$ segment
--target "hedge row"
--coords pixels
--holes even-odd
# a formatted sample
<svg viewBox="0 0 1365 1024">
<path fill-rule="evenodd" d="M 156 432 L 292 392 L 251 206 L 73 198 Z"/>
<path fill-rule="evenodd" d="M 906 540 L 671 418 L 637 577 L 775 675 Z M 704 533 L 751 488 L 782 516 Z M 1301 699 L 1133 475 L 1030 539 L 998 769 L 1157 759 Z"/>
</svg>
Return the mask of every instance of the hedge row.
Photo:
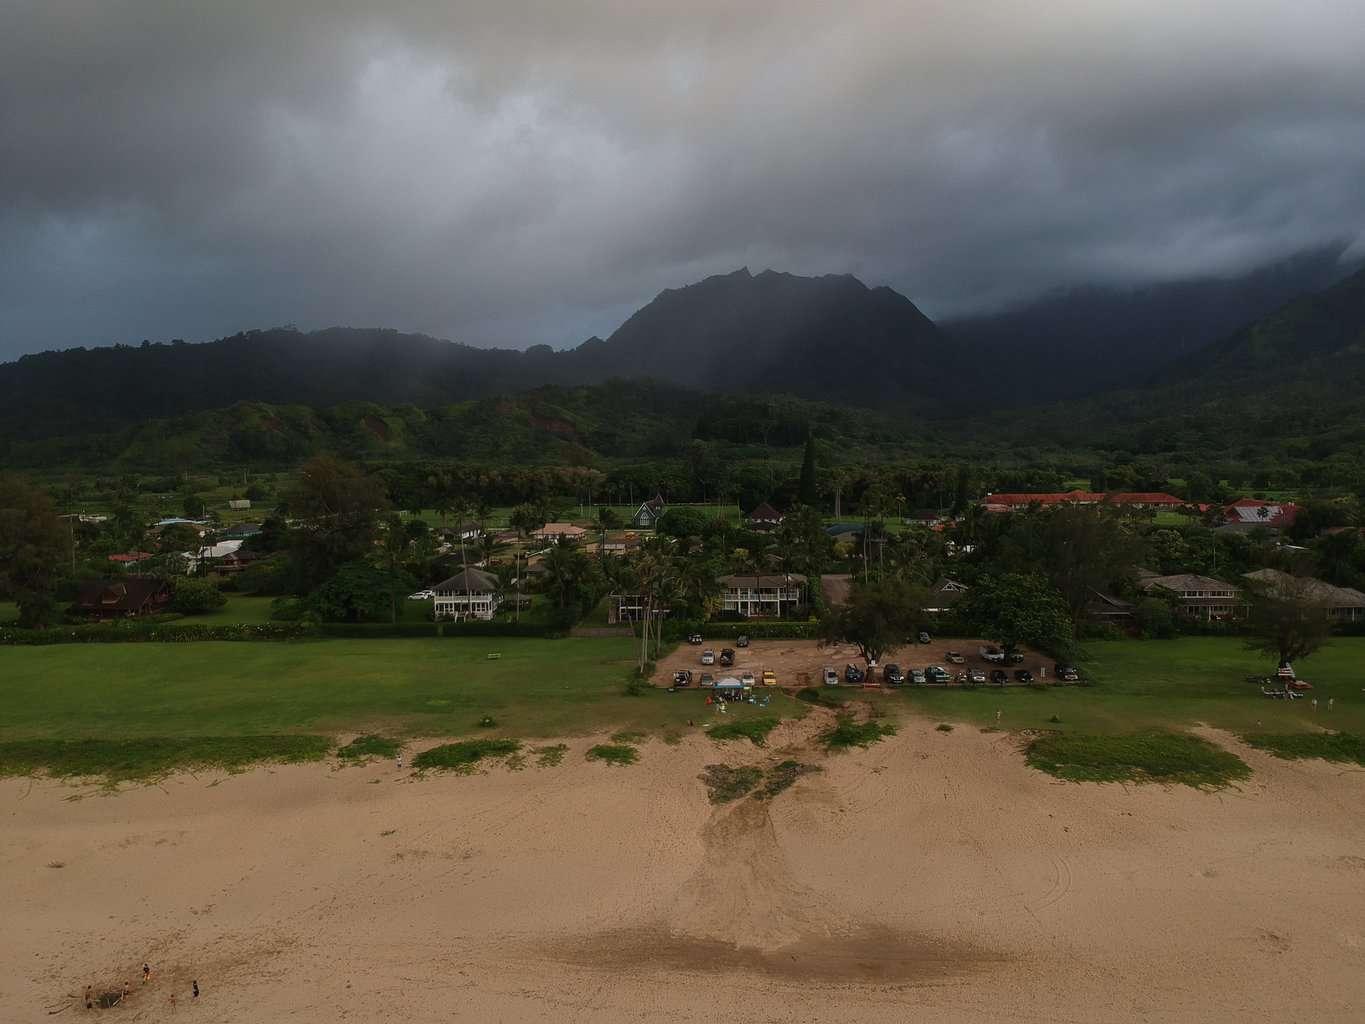
<svg viewBox="0 0 1365 1024">
<path fill-rule="evenodd" d="M 172 642 L 287 640 L 316 636 L 317 628 L 301 623 L 220 624 L 211 625 L 117 622 L 64 627 L 42 630 L 0 628 L 0 645 L 48 645 L 70 643 Z"/>
<path fill-rule="evenodd" d="M 561 627 L 537 623 L 469 621 L 465 622 L 417 623 L 324 623 L 314 628 L 318 635 L 341 638 L 482 637 L 560 638 L 566 634 Z"/>
</svg>

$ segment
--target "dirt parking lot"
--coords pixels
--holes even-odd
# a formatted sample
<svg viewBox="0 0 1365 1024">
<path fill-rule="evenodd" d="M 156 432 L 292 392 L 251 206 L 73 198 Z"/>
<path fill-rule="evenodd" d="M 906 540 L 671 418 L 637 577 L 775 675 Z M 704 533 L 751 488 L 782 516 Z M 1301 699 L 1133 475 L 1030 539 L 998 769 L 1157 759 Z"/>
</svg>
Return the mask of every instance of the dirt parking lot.
<svg viewBox="0 0 1365 1024">
<path fill-rule="evenodd" d="M 717 641 L 709 639 L 699 646 L 684 643 L 660 662 L 652 681 L 657 686 L 670 686 L 675 671 L 692 669 L 694 686 L 702 672 L 711 672 L 717 679 L 729 675 L 735 676 L 747 669 L 760 679 L 763 670 L 775 671 L 780 686 L 791 688 L 820 685 L 822 667 L 832 666 L 842 679 L 844 666 L 850 663 L 863 667 L 864 661 L 852 645 L 821 646 L 814 640 L 753 640 L 749 648 L 735 648 L 735 663 L 732 668 L 719 665 L 719 654 L 724 647 L 733 647 L 733 640 Z M 964 669 L 979 668 L 988 670 L 1001 667 L 1029 669 L 1037 678 L 1052 679 L 1054 662 L 1035 651 L 1024 649 L 1025 662 L 1014 666 L 991 665 L 979 656 L 978 649 L 991 643 L 979 638 L 951 638 L 926 644 L 908 644 L 888 654 L 880 664 L 897 664 L 903 672 L 939 664 L 954 675 Z M 948 651 L 960 652 L 967 661 L 962 665 L 949 664 L 945 656 Z M 713 650 L 718 662 L 713 666 L 702 666 L 702 652 Z"/>
</svg>

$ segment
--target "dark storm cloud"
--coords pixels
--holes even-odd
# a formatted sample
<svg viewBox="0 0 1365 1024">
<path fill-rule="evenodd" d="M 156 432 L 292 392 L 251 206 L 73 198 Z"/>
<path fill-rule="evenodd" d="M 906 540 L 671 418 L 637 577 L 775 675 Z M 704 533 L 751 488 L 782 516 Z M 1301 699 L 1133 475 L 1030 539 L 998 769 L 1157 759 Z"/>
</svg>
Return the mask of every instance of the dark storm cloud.
<svg viewBox="0 0 1365 1024">
<path fill-rule="evenodd" d="M 1329 239 L 1358 237 L 1365 219 L 1365 15 L 1354 3 L 1053 1 L 776 3 L 519 0 L 395 4 L 19 0 L 0 13 L 0 356 L 70 344 L 216 334 L 282 322 L 380 324 L 489 344 L 569 343 L 608 329 L 655 291 L 744 264 L 810 273 L 849 271 L 907 292 L 934 315 L 982 307 L 1076 281 L 1135 282 L 1238 269 Z"/>
</svg>

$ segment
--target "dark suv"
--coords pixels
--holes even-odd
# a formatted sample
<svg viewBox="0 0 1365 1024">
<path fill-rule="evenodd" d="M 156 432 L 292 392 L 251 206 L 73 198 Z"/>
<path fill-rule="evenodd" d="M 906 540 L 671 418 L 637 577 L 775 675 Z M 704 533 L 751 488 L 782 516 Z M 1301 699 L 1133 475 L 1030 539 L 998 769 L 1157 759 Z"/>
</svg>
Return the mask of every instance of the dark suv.
<svg viewBox="0 0 1365 1024">
<path fill-rule="evenodd" d="M 1075 682 L 1079 680 L 1079 673 L 1075 667 L 1064 663 L 1057 663 L 1055 666 L 1055 675 L 1058 680 L 1068 682 Z"/>
<path fill-rule="evenodd" d="M 887 664 L 883 669 L 883 678 L 886 684 L 892 686 L 899 686 L 903 681 L 902 673 L 898 665 L 894 664 Z"/>
<path fill-rule="evenodd" d="M 851 663 L 846 665 L 844 672 L 844 681 L 851 684 L 856 683 L 863 683 L 865 676 L 863 669 Z"/>
<path fill-rule="evenodd" d="M 1002 669 L 996 669 L 991 671 L 990 676 L 990 683 L 997 685 L 1004 686 L 1008 680 L 1008 674 Z"/>
<path fill-rule="evenodd" d="M 1014 672 L 1015 681 L 1026 684 L 1032 683 L 1034 678 L 1031 672 L 1026 669 L 1019 669 Z"/>
<path fill-rule="evenodd" d="M 720 652 L 719 661 L 720 666 L 731 666 L 734 664 L 735 654 L 734 650 L 729 648 L 725 648 Z"/>
</svg>

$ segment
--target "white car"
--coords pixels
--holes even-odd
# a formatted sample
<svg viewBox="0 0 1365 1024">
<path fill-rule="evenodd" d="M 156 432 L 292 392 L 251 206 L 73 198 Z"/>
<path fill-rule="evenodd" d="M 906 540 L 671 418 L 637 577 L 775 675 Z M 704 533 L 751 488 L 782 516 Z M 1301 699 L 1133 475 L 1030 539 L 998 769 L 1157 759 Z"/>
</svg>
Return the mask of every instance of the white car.
<svg viewBox="0 0 1365 1024">
<path fill-rule="evenodd" d="M 435 595 L 434 591 L 430 590 L 422 590 L 408 595 L 408 600 L 430 600 L 434 599 Z"/>
<path fill-rule="evenodd" d="M 701 665 L 713 665 L 715 662 L 715 652 L 711 649 L 705 649 L 701 656 Z"/>
</svg>

